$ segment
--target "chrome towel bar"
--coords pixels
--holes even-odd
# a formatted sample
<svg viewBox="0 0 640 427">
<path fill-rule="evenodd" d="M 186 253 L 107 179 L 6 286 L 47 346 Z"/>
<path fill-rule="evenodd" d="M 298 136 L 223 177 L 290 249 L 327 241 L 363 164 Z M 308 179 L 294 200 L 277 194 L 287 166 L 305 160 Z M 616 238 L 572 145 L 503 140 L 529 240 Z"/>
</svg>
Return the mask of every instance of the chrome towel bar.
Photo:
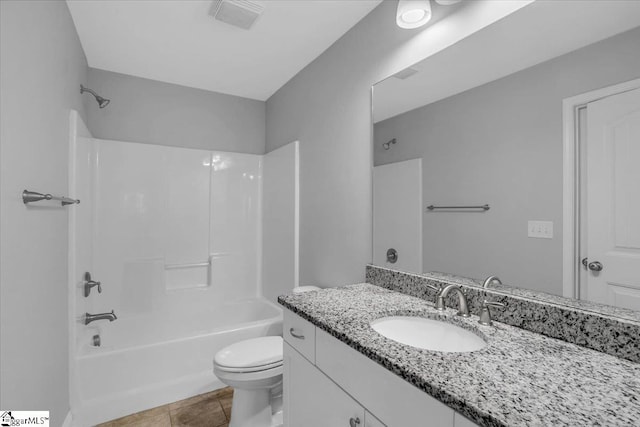
<svg viewBox="0 0 640 427">
<path fill-rule="evenodd" d="M 39 201 L 46 200 L 51 200 L 60 201 L 62 206 L 80 203 L 80 200 L 71 198 L 58 196 L 54 196 L 50 194 L 44 194 L 32 191 L 24 190 L 22 194 L 23 203 L 26 204 Z"/>
<path fill-rule="evenodd" d="M 438 209 L 481 209 L 484 211 L 490 210 L 490 206 L 487 204 L 483 205 L 471 206 L 435 206 L 433 205 L 427 206 L 427 209 L 431 211 Z"/>
</svg>

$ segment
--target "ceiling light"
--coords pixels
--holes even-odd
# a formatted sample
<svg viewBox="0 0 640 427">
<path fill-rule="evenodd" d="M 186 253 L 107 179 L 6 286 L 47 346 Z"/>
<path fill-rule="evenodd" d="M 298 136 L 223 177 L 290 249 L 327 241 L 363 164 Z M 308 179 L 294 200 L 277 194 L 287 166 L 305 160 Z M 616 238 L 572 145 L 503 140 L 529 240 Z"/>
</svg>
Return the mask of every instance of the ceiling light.
<svg viewBox="0 0 640 427">
<path fill-rule="evenodd" d="M 397 25 L 401 28 L 408 29 L 412 29 L 420 27 L 426 24 L 431 18 L 431 8 L 429 0 L 400 0 L 398 3 L 396 18 Z"/>
<path fill-rule="evenodd" d="M 435 0 L 436 2 L 437 3 L 441 5 L 446 6 L 452 5 L 461 1 L 462 0 Z"/>
</svg>

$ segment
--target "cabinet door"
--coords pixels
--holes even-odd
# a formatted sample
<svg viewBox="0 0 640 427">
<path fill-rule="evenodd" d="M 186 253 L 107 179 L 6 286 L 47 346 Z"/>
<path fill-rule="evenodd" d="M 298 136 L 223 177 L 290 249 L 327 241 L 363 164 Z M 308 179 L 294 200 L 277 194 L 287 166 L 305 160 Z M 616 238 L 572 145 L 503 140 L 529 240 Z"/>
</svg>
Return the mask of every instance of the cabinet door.
<svg viewBox="0 0 640 427">
<path fill-rule="evenodd" d="M 364 409 L 355 401 L 286 342 L 284 342 L 284 427 L 363 427 L 365 418 Z"/>
<path fill-rule="evenodd" d="M 385 425 L 369 412 L 369 411 L 365 410 L 365 422 L 364 426 L 367 427 L 386 427 Z"/>
</svg>

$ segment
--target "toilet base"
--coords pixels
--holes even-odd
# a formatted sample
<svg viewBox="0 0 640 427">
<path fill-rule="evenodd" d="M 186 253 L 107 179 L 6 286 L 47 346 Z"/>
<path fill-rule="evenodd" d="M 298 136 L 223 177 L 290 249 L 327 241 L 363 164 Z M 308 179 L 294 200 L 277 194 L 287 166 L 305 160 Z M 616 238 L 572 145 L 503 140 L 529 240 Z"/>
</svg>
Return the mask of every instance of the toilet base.
<svg viewBox="0 0 640 427">
<path fill-rule="evenodd" d="M 256 389 L 252 390 L 240 389 L 234 389 L 233 399 L 231 413 L 231 419 L 229 427 L 282 427 L 282 409 L 274 414 L 272 413 L 271 398 L 271 390 L 267 389 Z"/>
</svg>

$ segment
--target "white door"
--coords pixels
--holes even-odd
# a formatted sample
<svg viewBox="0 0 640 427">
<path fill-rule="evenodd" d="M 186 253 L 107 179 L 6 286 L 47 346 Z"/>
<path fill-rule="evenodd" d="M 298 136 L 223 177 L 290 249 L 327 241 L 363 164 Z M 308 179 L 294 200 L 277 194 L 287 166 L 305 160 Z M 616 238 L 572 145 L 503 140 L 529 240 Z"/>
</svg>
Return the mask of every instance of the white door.
<svg viewBox="0 0 640 427">
<path fill-rule="evenodd" d="M 409 272 L 422 273 L 422 159 L 417 159 L 405 161 L 373 167 L 373 264 Z M 397 255 L 396 261 L 387 255 L 390 250 L 394 250 Z"/>
<path fill-rule="evenodd" d="M 640 310 L 640 88 L 589 103 L 587 109 L 587 205 L 587 282 L 583 289 L 588 300 L 636 310 Z"/>
</svg>

